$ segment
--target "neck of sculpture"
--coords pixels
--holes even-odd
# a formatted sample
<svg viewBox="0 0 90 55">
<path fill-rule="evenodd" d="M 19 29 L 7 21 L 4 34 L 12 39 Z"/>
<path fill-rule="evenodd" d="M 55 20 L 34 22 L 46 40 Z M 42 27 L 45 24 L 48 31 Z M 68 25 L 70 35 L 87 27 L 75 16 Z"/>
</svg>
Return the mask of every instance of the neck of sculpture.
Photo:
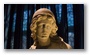
<svg viewBox="0 0 90 55">
<path fill-rule="evenodd" d="M 36 45 L 41 46 L 48 46 L 50 43 L 50 38 L 46 39 L 40 39 L 38 40 L 38 44 Z"/>
</svg>

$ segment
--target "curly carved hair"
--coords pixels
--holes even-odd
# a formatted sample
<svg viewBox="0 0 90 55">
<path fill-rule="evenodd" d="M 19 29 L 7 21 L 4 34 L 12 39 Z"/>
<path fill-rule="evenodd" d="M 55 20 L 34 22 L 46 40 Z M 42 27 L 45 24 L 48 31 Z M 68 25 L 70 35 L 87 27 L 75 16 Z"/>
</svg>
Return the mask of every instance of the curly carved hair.
<svg viewBox="0 0 90 55">
<path fill-rule="evenodd" d="M 37 22 L 38 22 L 43 19 L 42 18 L 42 17 L 47 16 L 49 20 L 49 17 L 51 17 L 53 21 L 52 20 L 53 28 L 51 32 L 50 37 L 52 37 L 58 34 L 56 32 L 58 29 L 58 27 L 57 27 L 55 18 L 53 13 L 49 10 L 45 8 L 40 8 L 42 9 L 37 10 L 34 14 L 32 18 L 32 21 L 30 27 L 32 34 L 31 32 L 31 36 L 33 39 L 35 43 L 36 39 L 36 34 Z"/>
</svg>

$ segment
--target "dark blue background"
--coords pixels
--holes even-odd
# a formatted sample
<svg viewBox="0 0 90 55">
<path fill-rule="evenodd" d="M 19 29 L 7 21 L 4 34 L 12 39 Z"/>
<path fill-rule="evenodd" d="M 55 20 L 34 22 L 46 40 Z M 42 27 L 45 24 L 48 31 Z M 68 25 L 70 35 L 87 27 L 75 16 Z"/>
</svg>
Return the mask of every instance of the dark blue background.
<svg viewBox="0 0 90 55">
<path fill-rule="evenodd" d="M 54 13 L 56 20 L 58 28 L 57 34 L 64 39 L 64 41 L 68 43 L 75 49 L 83 49 L 84 47 L 84 5 L 82 4 L 4 4 L 4 48 L 7 49 L 27 49 L 33 44 L 33 40 L 30 36 L 31 32 L 30 29 L 29 25 L 30 26 L 33 14 L 34 14 L 34 12 L 40 8 L 47 8 L 49 9 Z"/>
</svg>

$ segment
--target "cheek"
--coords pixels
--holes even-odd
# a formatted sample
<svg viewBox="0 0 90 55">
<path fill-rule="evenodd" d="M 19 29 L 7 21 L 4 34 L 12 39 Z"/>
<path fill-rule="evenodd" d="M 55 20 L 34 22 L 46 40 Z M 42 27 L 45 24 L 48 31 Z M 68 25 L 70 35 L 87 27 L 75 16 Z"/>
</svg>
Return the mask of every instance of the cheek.
<svg viewBox="0 0 90 55">
<path fill-rule="evenodd" d="M 48 34 L 50 34 L 52 29 L 48 29 L 50 30 L 47 30 Z"/>
<path fill-rule="evenodd" d="M 38 28 L 37 30 L 37 34 L 38 34 L 42 33 L 42 29 Z"/>
</svg>

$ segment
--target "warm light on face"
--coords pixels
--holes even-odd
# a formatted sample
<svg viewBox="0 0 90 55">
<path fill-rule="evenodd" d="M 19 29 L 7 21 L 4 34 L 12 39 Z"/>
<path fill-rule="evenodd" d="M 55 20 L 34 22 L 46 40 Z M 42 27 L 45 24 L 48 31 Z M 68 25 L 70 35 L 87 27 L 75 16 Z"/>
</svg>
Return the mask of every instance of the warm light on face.
<svg viewBox="0 0 90 55">
<path fill-rule="evenodd" d="M 50 37 L 52 37 L 56 35 L 57 33 L 56 32 L 58 28 L 56 24 L 55 17 L 49 13 L 42 13 L 44 14 L 39 14 L 35 16 L 34 14 L 32 21 L 32 22 L 30 26 L 30 28 L 32 32 L 32 33 L 31 37 L 35 40 L 36 40 L 38 36 L 39 40 L 40 38 L 47 39 Z M 36 12 L 36 14 L 37 14 L 37 13 Z"/>
<path fill-rule="evenodd" d="M 44 16 L 43 18 L 42 16 L 42 20 L 40 20 L 37 24 L 37 29 L 36 27 L 37 32 L 36 30 L 37 34 L 37 37 L 40 38 L 49 38 L 50 32 L 51 34 L 52 26 L 52 18 L 48 17 L 50 18 Z M 40 18 L 41 18 L 41 17 L 40 16 Z"/>
</svg>

